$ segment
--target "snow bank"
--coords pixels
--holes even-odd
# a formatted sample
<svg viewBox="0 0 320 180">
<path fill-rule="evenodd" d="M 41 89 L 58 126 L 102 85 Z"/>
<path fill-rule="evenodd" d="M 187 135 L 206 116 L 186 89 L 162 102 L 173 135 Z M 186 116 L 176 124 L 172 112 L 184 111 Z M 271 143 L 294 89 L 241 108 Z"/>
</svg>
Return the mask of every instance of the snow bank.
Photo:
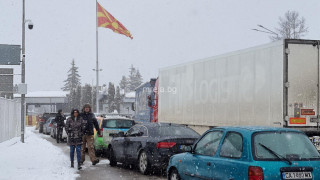
<svg viewBox="0 0 320 180">
<path fill-rule="evenodd" d="M 33 132 L 34 127 L 27 127 L 25 137 L 25 143 L 20 143 L 20 137 L 16 138 L 0 143 L 0 180 L 14 179 L 35 180 L 41 179 L 52 180 L 62 179 L 69 180 L 74 179 L 80 175 L 75 173 L 78 171 L 70 167 L 70 162 L 69 158 L 60 148 L 53 145 L 49 142 Z"/>
</svg>

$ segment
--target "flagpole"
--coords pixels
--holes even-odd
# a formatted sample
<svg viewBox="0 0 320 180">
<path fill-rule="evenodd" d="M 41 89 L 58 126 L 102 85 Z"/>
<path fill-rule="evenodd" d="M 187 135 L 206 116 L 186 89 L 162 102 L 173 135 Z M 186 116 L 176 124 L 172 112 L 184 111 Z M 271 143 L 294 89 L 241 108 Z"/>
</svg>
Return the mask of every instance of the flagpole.
<svg viewBox="0 0 320 180">
<path fill-rule="evenodd" d="M 97 15 L 98 9 L 97 2 L 98 4 L 97 0 L 96 1 L 96 112 L 99 113 L 99 98 L 98 100 L 99 94 L 99 89 L 98 91 L 99 85 L 99 70 L 98 53 L 98 19 Z"/>
</svg>

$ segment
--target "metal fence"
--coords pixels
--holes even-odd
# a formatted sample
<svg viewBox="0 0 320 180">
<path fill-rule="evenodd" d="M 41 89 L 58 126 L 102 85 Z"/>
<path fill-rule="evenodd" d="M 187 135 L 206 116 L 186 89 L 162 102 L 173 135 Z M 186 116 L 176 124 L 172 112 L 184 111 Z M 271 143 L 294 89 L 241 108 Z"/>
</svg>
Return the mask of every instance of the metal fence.
<svg viewBox="0 0 320 180">
<path fill-rule="evenodd" d="M 0 143 L 9 139 L 20 136 L 21 132 L 21 105 L 20 101 L 12 100 L 8 99 L 0 98 Z"/>
</svg>

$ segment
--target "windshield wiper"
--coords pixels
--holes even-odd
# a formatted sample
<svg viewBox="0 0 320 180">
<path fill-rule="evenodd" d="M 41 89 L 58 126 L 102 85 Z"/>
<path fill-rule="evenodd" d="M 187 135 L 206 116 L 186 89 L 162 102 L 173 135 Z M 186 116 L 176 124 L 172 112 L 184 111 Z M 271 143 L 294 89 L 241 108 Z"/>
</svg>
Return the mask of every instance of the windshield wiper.
<svg viewBox="0 0 320 180">
<path fill-rule="evenodd" d="M 288 165 L 292 165 L 292 162 L 288 159 L 280 155 L 271 149 L 260 143 L 259 144 L 259 145 L 266 149 L 266 150 L 272 154 L 280 160 L 282 161 L 286 161 L 290 164 Z"/>
</svg>

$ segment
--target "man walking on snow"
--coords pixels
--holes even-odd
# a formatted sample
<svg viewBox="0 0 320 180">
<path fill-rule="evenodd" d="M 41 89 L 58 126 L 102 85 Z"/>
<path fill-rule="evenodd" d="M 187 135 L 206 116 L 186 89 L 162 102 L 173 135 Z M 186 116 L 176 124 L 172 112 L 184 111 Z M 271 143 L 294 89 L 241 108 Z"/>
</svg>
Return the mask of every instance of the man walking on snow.
<svg viewBox="0 0 320 180">
<path fill-rule="evenodd" d="M 62 138 L 63 129 L 65 125 L 64 120 L 66 119 L 64 115 L 64 114 L 61 109 L 59 110 L 58 111 L 58 112 L 55 118 L 55 120 L 54 120 L 57 126 L 56 140 L 57 142 L 58 143 L 62 141 L 63 141 Z"/>
<path fill-rule="evenodd" d="M 88 150 L 88 151 L 90 159 L 92 163 L 92 165 L 97 165 L 95 164 L 99 163 L 99 159 L 96 158 L 95 153 L 93 142 L 94 142 L 94 137 L 93 128 L 95 128 L 98 134 L 99 135 L 100 135 L 100 131 L 99 126 L 97 120 L 95 116 L 91 111 L 91 107 L 89 104 L 85 104 L 80 115 L 87 124 L 86 123 L 86 128 L 83 133 L 84 133 L 82 140 L 83 141 L 81 151 L 81 162 L 83 163 L 85 160 L 85 151 L 87 146 Z"/>
</svg>

